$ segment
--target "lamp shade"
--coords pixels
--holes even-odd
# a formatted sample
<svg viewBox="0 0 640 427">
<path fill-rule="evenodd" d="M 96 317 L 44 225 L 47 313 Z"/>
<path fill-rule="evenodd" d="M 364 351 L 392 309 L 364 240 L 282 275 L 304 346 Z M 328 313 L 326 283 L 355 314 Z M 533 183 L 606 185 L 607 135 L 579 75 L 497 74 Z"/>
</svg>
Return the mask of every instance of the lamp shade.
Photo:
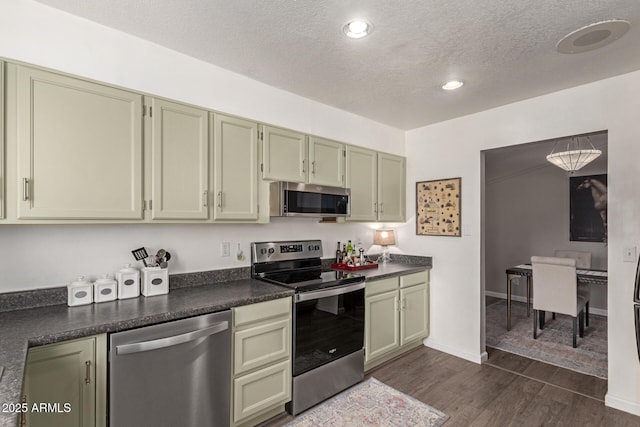
<svg viewBox="0 0 640 427">
<path fill-rule="evenodd" d="M 546 156 L 547 161 L 569 172 L 577 171 L 601 155 L 601 150 L 595 149 L 588 136 L 586 139 L 588 146 L 584 147 L 579 137 L 572 137 L 567 143 L 565 151 L 555 151 L 560 141 L 556 142 L 554 148 L 550 154 Z"/>
<path fill-rule="evenodd" d="M 394 230 L 376 230 L 374 237 L 374 244 L 376 245 L 385 246 L 394 245 L 396 244 Z"/>
</svg>

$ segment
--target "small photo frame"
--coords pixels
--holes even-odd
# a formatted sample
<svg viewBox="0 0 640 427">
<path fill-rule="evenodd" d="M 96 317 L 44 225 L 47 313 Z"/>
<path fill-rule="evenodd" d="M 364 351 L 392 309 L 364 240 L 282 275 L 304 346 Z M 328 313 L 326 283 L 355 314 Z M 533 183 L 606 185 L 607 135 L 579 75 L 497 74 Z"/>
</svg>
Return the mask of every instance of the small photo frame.
<svg viewBox="0 0 640 427">
<path fill-rule="evenodd" d="M 416 234 L 421 235 L 461 237 L 461 177 L 455 178 L 416 182 Z"/>
</svg>

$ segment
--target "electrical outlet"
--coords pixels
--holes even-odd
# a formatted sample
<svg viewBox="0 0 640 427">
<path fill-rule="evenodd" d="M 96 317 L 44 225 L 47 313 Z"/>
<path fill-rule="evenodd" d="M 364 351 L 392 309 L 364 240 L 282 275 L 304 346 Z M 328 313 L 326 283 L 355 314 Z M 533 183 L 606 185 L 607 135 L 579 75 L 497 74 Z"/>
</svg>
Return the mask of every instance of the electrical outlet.
<svg viewBox="0 0 640 427">
<path fill-rule="evenodd" d="M 623 262 L 635 262 L 636 256 L 636 248 L 637 247 L 634 246 L 630 247 L 625 247 L 624 250 L 623 258 Z"/>
<path fill-rule="evenodd" d="M 222 242 L 220 246 L 220 256 L 223 257 L 229 257 L 230 255 L 230 242 Z"/>
</svg>

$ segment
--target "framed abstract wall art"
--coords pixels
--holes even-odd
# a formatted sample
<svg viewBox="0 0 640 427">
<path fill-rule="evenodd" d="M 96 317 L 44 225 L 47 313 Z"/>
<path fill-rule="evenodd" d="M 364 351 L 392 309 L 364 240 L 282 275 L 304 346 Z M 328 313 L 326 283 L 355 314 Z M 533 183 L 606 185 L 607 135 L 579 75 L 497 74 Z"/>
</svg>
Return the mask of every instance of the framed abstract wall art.
<svg viewBox="0 0 640 427">
<path fill-rule="evenodd" d="M 608 201 L 607 180 L 607 174 L 598 174 L 600 175 L 578 176 L 569 177 L 570 192 L 570 241 L 595 242 L 607 242 L 607 205 Z"/>
<path fill-rule="evenodd" d="M 416 182 L 416 235 L 448 236 L 461 237 L 461 178 L 446 179 L 418 182 Z"/>
</svg>

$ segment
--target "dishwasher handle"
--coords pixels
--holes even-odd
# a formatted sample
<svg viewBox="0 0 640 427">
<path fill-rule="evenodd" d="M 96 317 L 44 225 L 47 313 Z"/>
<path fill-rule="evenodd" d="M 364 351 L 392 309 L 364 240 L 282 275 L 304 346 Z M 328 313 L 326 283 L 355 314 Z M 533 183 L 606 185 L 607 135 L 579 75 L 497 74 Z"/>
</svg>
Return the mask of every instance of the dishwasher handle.
<svg viewBox="0 0 640 427">
<path fill-rule="evenodd" d="M 223 321 L 208 327 L 178 335 L 153 340 L 121 345 L 116 346 L 116 354 L 119 355 L 130 354 L 153 350 L 164 348 L 193 341 L 197 339 L 206 337 L 223 331 L 229 328 L 229 321 Z"/>
</svg>

